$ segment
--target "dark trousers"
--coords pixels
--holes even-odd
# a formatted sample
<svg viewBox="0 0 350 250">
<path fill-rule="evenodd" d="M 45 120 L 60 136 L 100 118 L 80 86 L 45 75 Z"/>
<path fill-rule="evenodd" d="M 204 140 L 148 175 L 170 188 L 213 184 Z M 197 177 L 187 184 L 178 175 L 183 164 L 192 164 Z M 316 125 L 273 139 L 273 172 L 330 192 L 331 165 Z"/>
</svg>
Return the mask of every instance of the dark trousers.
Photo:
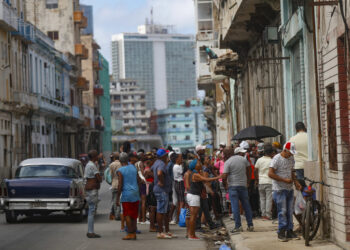
<svg viewBox="0 0 350 250">
<path fill-rule="evenodd" d="M 249 196 L 249 200 L 250 204 L 253 214 L 254 217 L 260 215 L 260 202 L 259 191 L 257 186 L 255 186 L 255 180 L 251 180 L 248 190 Z"/>
<path fill-rule="evenodd" d="M 206 221 L 210 227 L 214 225 L 214 224 L 211 217 L 209 209 L 209 203 L 207 197 L 206 199 L 202 199 L 201 197 L 200 202 L 200 209 L 198 215 L 200 216 L 197 219 L 196 223 L 196 227 L 199 228 L 200 228 L 201 224 L 201 217 L 203 211 Z"/>
</svg>

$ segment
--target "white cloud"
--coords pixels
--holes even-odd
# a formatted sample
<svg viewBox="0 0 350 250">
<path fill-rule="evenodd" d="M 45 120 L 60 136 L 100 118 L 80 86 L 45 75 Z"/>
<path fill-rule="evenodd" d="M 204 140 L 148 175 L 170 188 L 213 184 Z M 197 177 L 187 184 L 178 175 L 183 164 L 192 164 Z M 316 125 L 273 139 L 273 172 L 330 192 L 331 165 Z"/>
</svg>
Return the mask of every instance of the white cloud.
<svg viewBox="0 0 350 250">
<path fill-rule="evenodd" d="M 176 33 L 194 34 L 195 30 L 194 9 L 194 5 L 193 0 L 97 0 L 81 0 L 81 3 L 86 4 L 94 5 L 94 33 L 96 41 L 100 44 L 102 53 L 109 61 L 111 65 L 111 49 L 110 51 L 111 35 L 124 32 L 137 32 L 137 26 L 145 23 L 145 19 L 150 17 L 150 11 L 153 6 L 154 22 L 158 24 L 170 25 L 174 25 Z"/>
</svg>

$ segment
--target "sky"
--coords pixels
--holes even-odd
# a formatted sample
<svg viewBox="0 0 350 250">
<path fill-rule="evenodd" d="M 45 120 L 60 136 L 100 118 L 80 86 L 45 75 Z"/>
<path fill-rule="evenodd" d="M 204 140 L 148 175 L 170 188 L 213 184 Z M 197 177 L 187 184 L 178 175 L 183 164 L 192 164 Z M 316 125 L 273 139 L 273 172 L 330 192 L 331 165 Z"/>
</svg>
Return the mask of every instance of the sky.
<svg viewBox="0 0 350 250">
<path fill-rule="evenodd" d="M 81 5 L 82 4 L 92 5 L 94 13 L 94 37 L 101 47 L 101 51 L 105 58 L 111 63 L 111 50 L 110 48 L 112 35 L 124 32 L 137 32 L 137 26 L 145 23 L 146 18 L 150 18 L 151 7 L 153 9 L 154 23 L 168 25 L 174 25 L 176 33 L 195 34 L 194 4 L 193 0 L 80 0 Z"/>
</svg>

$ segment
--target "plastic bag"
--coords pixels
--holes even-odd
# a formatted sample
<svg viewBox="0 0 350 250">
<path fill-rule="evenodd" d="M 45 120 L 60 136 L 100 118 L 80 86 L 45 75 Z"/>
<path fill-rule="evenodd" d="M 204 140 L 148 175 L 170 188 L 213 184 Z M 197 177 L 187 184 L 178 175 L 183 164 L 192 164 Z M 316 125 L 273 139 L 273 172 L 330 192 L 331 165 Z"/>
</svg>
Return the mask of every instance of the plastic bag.
<svg viewBox="0 0 350 250">
<path fill-rule="evenodd" d="M 112 184 L 112 179 L 111 174 L 109 166 L 104 172 L 104 178 L 106 182 L 110 185 Z"/>
<path fill-rule="evenodd" d="M 231 250 L 231 248 L 225 244 L 224 244 L 220 246 L 219 250 Z"/>
<path fill-rule="evenodd" d="M 186 227 L 186 213 L 187 209 L 183 208 L 182 207 L 180 212 L 179 219 L 179 226 L 182 227 Z"/>
<path fill-rule="evenodd" d="M 305 201 L 301 191 L 297 191 L 294 207 L 294 211 L 296 215 L 298 215 L 302 213 L 303 213 L 304 210 L 306 206 L 306 201 Z"/>
</svg>

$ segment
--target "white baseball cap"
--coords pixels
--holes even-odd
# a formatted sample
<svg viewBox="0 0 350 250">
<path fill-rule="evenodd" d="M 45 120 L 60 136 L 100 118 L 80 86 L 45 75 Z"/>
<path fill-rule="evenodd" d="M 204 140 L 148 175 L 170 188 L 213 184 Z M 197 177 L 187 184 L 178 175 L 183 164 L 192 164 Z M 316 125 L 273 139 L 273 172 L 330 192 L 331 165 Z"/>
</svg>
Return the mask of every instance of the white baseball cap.
<svg viewBox="0 0 350 250">
<path fill-rule="evenodd" d="M 207 147 L 202 145 L 198 145 L 195 147 L 195 151 L 197 152 L 201 150 L 205 150 L 206 148 Z"/>
<path fill-rule="evenodd" d="M 222 142 L 218 145 L 221 146 L 226 146 L 226 143 L 224 142 Z"/>
<path fill-rule="evenodd" d="M 242 141 L 239 146 L 241 148 L 245 149 L 249 149 L 249 143 L 246 141 Z"/>
<path fill-rule="evenodd" d="M 283 150 L 286 150 L 290 152 L 291 154 L 296 155 L 297 153 L 296 149 L 295 148 L 295 144 L 292 142 L 286 142 L 283 147 Z"/>
<path fill-rule="evenodd" d="M 234 154 L 242 153 L 246 153 L 248 151 L 246 150 L 245 149 L 241 147 L 237 147 L 234 152 Z"/>
</svg>

